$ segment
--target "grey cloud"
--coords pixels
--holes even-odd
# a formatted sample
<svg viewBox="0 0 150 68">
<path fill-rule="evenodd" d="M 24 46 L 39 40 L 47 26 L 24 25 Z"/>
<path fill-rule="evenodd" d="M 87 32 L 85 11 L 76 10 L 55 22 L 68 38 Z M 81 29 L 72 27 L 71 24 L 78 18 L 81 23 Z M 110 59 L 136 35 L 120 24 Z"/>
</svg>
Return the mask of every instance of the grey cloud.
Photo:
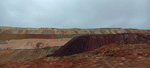
<svg viewBox="0 0 150 68">
<path fill-rule="evenodd" d="M 150 1 L 148 0 L 0 0 L 0 26 L 28 27 L 47 27 L 52 28 L 50 27 L 59 28 L 131 28 L 146 29 L 150 29 L 150 5 Z"/>
</svg>

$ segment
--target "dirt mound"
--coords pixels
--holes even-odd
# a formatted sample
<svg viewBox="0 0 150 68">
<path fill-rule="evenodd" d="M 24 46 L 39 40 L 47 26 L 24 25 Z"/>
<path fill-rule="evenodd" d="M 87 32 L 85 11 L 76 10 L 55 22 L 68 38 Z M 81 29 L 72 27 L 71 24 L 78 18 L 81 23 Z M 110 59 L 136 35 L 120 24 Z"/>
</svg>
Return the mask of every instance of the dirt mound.
<svg viewBox="0 0 150 68">
<path fill-rule="evenodd" d="M 37 49 L 36 45 L 37 43 L 41 43 L 43 44 L 42 47 L 37 47 L 39 48 L 42 48 L 48 46 L 52 47 L 53 46 L 61 46 L 65 44 L 67 42 L 74 37 L 85 35 L 88 35 L 93 34 L 91 35 L 98 34 L 110 34 L 127 33 L 138 33 L 146 35 L 150 35 L 150 30 L 133 29 L 129 29 L 115 28 L 102 28 L 82 29 L 76 28 L 66 29 L 50 28 L 26 28 L 10 27 L 6 27 L 0 26 L 0 49 Z"/>
<path fill-rule="evenodd" d="M 63 57 L 48 57 L 42 58 L 38 60 L 38 59 L 27 61 L 12 61 L 0 62 L 0 68 L 149 68 L 150 66 L 150 42 L 145 42 L 146 41 L 142 42 L 131 43 L 123 44 L 111 44 L 104 46 L 101 47 L 92 51 L 90 51 L 74 55 Z M 10 59 L 5 57 L 3 58 L 0 59 Z M 20 53 L 26 55 L 27 55 L 25 51 L 24 53 Z M 34 57 L 35 53 L 34 53 L 30 55 L 33 55 Z M 43 51 L 40 52 L 43 53 Z M 26 56 L 21 56 L 24 57 Z M 31 51 L 30 53 L 32 53 Z M 16 57 L 17 59 L 17 56 Z M 19 59 L 19 56 L 18 57 Z"/>
<path fill-rule="evenodd" d="M 74 38 L 67 43 L 58 50 L 53 54 L 47 56 L 47 57 L 50 56 L 66 56 L 70 55 L 84 52 L 93 50 L 98 48 L 104 45 L 110 44 L 113 43 L 133 43 L 137 42 L 148 41 L 150 40 L 150 36 L 141 34 L 140 34 L 124 33 L 122 34 L 111 34 L 95 35 L 89 35 L 79 36 Z"/>
</svg>

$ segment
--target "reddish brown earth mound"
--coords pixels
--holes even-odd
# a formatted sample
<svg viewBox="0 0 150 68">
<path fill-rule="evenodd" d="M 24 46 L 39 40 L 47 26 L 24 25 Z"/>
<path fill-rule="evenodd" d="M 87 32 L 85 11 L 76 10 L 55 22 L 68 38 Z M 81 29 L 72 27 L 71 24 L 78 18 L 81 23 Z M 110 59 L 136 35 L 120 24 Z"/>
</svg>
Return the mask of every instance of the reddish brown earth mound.
<svg viewBox="0 0 150 68">
<path fill-rule="evenodd" d="M 84 52 L 93 50 L 98 48 L 104 45 L 110 44 L 113 43 L 133 43 L 137 42 L 148 41 L 150 40 L 150 36 L 141 34 L 123 33 L 125 34 L 111 34 L 95 35 L 89 35 L 79 36 L 74 38 L 67 43 L 58 50 L 53 54 L 47 56 L 66 56 L 70 55 Z"/>
<path fill-rule="evenodd" d="M 141 43 L 136 43 L 118 44 L 111 44 L 104 46 L 101 47 L 92 51 L 82 53 L 71 56 L 61 57 L 47 57 L 39 60 L 27 61 L 14 61 L 0 62 L 0 68 L 149 68 L 150 66 L 150 42 L 139 42 Z M 55 60 L 56 59 L 58 60 Z"/>
</svg>

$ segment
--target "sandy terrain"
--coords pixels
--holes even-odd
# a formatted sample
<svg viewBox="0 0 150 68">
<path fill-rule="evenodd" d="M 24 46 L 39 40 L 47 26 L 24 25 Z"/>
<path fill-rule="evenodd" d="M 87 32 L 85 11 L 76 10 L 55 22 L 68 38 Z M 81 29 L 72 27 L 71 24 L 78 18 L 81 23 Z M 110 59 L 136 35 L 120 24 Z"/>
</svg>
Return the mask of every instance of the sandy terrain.
<svg viewBox="0 0 150 68">
<path fill-rule="evenodd" d="M 29 49 L 42 48 L 46 47 L 61 46 L 63 45 L 71 39 L 69 38 L 64 38 L 62 39 L 25 39 L 15 40 L 11 40 L 7 41 L 7 44 L 0 44 L 0 48 L 3 49 Z"/>
</svg>

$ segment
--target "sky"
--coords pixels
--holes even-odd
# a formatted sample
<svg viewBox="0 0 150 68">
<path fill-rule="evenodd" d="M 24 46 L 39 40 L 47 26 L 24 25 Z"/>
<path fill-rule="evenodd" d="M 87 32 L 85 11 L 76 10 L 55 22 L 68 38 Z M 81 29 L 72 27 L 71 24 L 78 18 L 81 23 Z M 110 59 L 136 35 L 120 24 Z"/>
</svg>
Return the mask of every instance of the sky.
<svg viewBox="0 0 150 68">
<path fill-rule="evenodd" d="M 38 28 L 42 27 L 51 28 L 127 28 L 146 29 L 150 29 L 150 0 L 0 0 L 0 26 L 22 27 L 27 27 Z"/>
</svg>

